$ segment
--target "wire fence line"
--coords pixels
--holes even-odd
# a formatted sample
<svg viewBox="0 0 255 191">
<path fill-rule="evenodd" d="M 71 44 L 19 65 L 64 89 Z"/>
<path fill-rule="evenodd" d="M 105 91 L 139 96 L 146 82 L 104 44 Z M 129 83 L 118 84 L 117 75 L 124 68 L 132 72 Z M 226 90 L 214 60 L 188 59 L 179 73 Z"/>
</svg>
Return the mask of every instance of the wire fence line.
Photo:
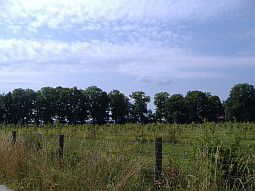
<svg viewBox="0 0 255 191">
<path fill-rule="evenodd" d="M 65 137 L 65 142 L 66 144 L 75 143 L 83 143 L 87 142 L 92 141 L 97 143 L 97 146 L 106 144 L 106 143 L 127 144 L 138 144 L 138 142 L 141 146 L 144 145 L 154 145 L 158 142 L 156 138 L 152 141 L 144 141 L 143 139 L 139 140 L 132 141 L 120 140 L 114 140 L 96 139 L 84 137 L 83 138 L 79 137 L 75 137 L 62 134 L 56 135 L 52 135 L 37 133 L 20 133 L 16 131 L 12 131 L 12 139 L 14 143 L 18 137 L 21 137 L 36 141 L 45 141 L 54 140 L 57 142 L 60 136 L 64 135 Z M 164 142 L 164 139 L 161 139 L 160 144 L 161 142 L 163 146 L 182 147 L 187 147 L 185 148 L 190 149 L 189 147 L 199 146 L 198 145 L 198 143 L 184 143 Z M 249 151 L 250 149 L 254 150 L 254 148 L 255 142 L 251 142 L 251 144 L 247 146 L 248 145 L 233 145 L 230 147 L 235 148 L 243 149 Z M 169 153 L 173 153 L 171 152 L 164 151 L 162 152 L 166 154 Z M 193 151 L 188 150 L 190 151 L 185 151 L 185 156 L 187 152 L 188 152 L 192 153 Z M 228 145 L 221 145 L 221 147 L 228 147 Z M 146 150 L 148 151 L 143 151 L 146 152 L 153 152 L 150 150 Z M 204 144 L 205 147 L 207 145 L 205 144 Z M 199 145 L 203 146 L 203 144 Z M 83 145 L 81 146 L 85 146 L 87 145 Z"/>
<path fill-rule="evenodd" d="M 19 139 L 23 139 L 25 143 L 30 149 L 34 149 L 39 150 L 49 146 L 49 145 L 55 150 L 55 154 L 60 160 L 73 154 L 73 151 L 78 150 L 83 151 L 87 149 L 101 150 L 105 148 L 105 146 L 110 144 L 115 145 L 119 147 L 125 148 L 127 146 L 132 147 L 132 153 L 128 154 L 143 155 L 149 157 L 151 162 L 151 168 L 148 172 L 148 176 L 153 176 L 156 181 L 160 180 L 164 173 L 164 169 L 169 168 L 169 164 L 171 161 L 181 157 L 187 160 L 187 164 L 190 163 L 190 160 L 197 161 L 200 157 L 200 159 L 208 157 L 213 159 L 216 151 L 210 151 L 214 148 L 210 148 L 211 146 L 207 144 L 180 144 L 172 142 L 164 142 L 161 137 L 156 137 L 153 142 L 151 141 L 143 141 L 143 139 L 134 141 L 108 140 L 102 140 L 84 137 L 75 137 L 62 134 L 56 135 L 51 135 L 39 133 L 25 133 L 23 132 L 19 133 L 13 130 L 9 136 L 14 145 Z M 254 163 L 255 159 L 255 152 L 253 145 L 247 146 L 235 145 L 230 148 L 242 150 L 242 152 L 248 153 L 247 162 Z M 116 155 L 126 157 L 127 153 L 125 150 L 111 150 L 107 152 L 112 155 Z M 221 150 L 229 148 L 229 146 L 223 145 L 218 146 Z M 233 161 L 236 158 L 232 158 Z M 236 177 L 235 175 L 230 177 Z"/>
<path fill-rule="evenodd" d="M 27 153 L 27 157 L 37 157 L 45 154 L 44 161 L 49 162 L 53 161 L 57 168 L 62 165 L 71 165 L 79 163 L 83 160 L 83 166 L 88 161 L 90 165 L 94 163 L 93 158 L 99 157 L 103 158 L 102 163 L 106 159 L 105 165 L 112 165 L 112 163 L 107 163 L 107 160 L 128 163 L 128 159 L 136 161 L 138 158 L 140 163 L 134 163 L 142 166 L 142 170 L 144 180 L 141 183 L 146 185 L 152 182 L 160 183 L 173 182 L 177 184 L 180 179 L 187 184 L 192 184 L 200 180 L 202 185 L 207 180 L 209 185 L 213 181 L 218 183 L 218 176 L 233 182 L 240 180 L 244 182 L 252 182 L 252 178 L 243 178 L 241 174 L 246 174 L 251 170 L 255 176 L 255 129 L 249 126 L 247 132 L 243 132 L 243 128 L 234 128 L 226 127 L 212 128 L 208 127 L 174 126 L 169 125 L 165 127 L 148 125 L 148 126 L 133 125 L 127 126 L 67 126 L 53 127 L 49 126 L 43 127 L 17 127 L 13 126 L 0 128 L 0 137 L 4 138 L 9 141 L 10 150 L 18 148 L 21 144 Z M 141 166 L 135 166 L 129 165 L 130 170 L 136 172 Z M 26 162 L 32 167 L 27 173 L 29 174 L 36 162 Z M 156 145 L 160 143 L 160 149 L 158 151 Z M 161 141 L 156 140 L 161 137 Z M 234 168 L 239 168 L 237 172 Z M 193 190 L 198 190 L 197 187 Z"/>
</svg>

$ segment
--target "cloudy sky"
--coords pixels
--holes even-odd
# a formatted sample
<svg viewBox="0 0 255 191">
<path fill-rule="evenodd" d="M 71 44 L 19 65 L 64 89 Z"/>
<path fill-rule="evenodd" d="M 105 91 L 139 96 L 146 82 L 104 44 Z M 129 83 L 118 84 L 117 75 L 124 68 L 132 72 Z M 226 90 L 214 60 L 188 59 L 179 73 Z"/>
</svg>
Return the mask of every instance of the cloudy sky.
<svg viewBox="0 0 255 191">
<path fill-rule="evenodd" d="M 11 91 L 16 88 L 30 88 L 37 90 L 45 86 L 56 86 L 85 88 L 91 85 L 95 85 L 108 92 L 115 88 L 128 95 L 133 91 L 141 90 L 153 97 L 155 93 L 165 91 L 171 94 L 178 93 L 185 94 L 190 90 L 202 90 L 219 96 L 222 100 L 226 99 L 232 86 L 238 83 L 246 82 L 255 85 L 255 0 L 249 0 L 70 0 L 0 0 L 0 93 Z"/>
</svg>

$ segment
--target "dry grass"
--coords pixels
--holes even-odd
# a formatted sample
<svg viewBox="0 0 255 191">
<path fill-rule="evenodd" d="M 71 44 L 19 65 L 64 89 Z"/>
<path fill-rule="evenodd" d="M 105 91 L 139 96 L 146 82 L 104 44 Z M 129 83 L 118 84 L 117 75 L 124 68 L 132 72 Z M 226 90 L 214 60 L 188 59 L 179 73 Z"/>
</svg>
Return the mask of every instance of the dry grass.
<svg viewBox="0 0 255 191">
<path fill-rule="evenodd" d="M 70 152 L 63 159 L 59 159 L 57 154 L 49 148 L 42 148 L 38 150 L 34 147 L 28 146 L 26 141 L 19 138 L 14 146 L 9 140 L 12 138 L 1 135 L 0 140 L 0 168 L 1 180 L 9 185 L 9 187 L 19 190 L 89 190 L 93 191 L 100 190 L 146 190 L 142 184 L 144 176 L 144 167 L 146 167 L 146 158 L 140 156 L 136 157 L 131 160 L 128 156 L 129 152 L 118 155 L 112 155 L 112 145 L 109 145 L 108 149 L 103 152 L 97 152 L 92 149 L 82 152 Z M 147 189 L 151 187 L 148 182 Z"/>
<path fill-rule="evenodd" d="M 252 164 L 249 159 L 255 159 L 254 153 L 250 151 L 249 155 L 243 155 L 238 144 L 231 137 L 225 142 L 229 142 L 228 146 L 222 143 L 222 140 L 217 141 L 214 139 L 221 137 L 221 132 L 228 131 L 224 128 L 210 136 L 205 127 L 179 127 L 178 131 L 174 131 L 174 139 L 171 135 L 173 127 L 167 128 L 159 128 L 158 135 L 162 135 L 165 140 L 172 140 L 171 144 L 165 145 L 164 149 L 165 155 L 162 179 L 154 183 L 153 170 L 154 165 L 153 152 L 154 147 L 153 142 L 154 127 L 150 125 L 143 127 L 130 127 L 126 125 L 118 128 L 118 135 L 114 130 L 111 136 L 110 131 L 115 128 L 110 126 L 102 127 L 98 127 L 97 135 L 105 138 L 103 141 L 98 138 L 87 136 L 85 127 L 81 127 L 72 135 L 74 127 L 55 130 L 54 128 L 39 129 L 42 136 L 44 131 L 51 135 L 56 134 L 71 131 L 70 136 L 66 136 L 64 158 L 59 158 L 57 144 L 58 137 L 55 137 L 53 141 L 48 136 L 38 139 L 35 137 L 18 136 L 15 144 L 13 144 L 11 135 L 6 136 L 11 130 L 7 129 L 6 133 L 0 133 L 0 181 L 7 184 L 11 188 L 18 190 L 50 190 L 54 191 L 67 190 L 101 191 L 102 190 L 117 191 L 128 190 L 126 191 L 180 190 L 199 190 L 203 191 L 216 190 L 239 190 L 243 188 L 246 190 L 254 190 L 255 186 L 254 161 Z M 144 128 L 143 135 L 143 139 L 148 141 L 141 141 L 138 133 L 136 138 L 126 139 L 129 134 L 133 134 L 135 128 Z M 248 133 L 243 142 L 242 146 L 255 144 L 252 136 Z M 193 140 L 195 134 L 203 135 L 203 131 L 206 131 L 204 138 L 200 140 Z M 239 176 L 231 179 L 223 173 L 223 170 L 230 174 Z M 193 151 L 188 155 L 183 156 L 183 151 Z M 242 129 L 236 129 L 237 135 Z M 181 145 L 188 143 L 190 147 Z M 124 137 L 120 133 L 127 133 Z M 111 141 L 116 138 L 118 141 Z M 239 151 L 234 149 L 239 147 Z M 130 141 L 133 143 L 124 143 Z"/>
</svg>

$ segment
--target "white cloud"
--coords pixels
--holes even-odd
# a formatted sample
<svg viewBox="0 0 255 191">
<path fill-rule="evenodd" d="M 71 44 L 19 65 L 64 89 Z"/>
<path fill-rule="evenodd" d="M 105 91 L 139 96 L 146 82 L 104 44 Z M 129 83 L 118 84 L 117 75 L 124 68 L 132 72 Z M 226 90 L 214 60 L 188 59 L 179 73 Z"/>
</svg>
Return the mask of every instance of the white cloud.
<svg viewBox="0 0 255 191">
<path fill-rule="evenodd" d="M 167 76 L 153 77 L 155 76 L 141 76 L 137 78 L 142 82 L 152 84 L 150 83 L 154 83 L 158 85 L 168 85 L 172 83 L 173 82 L 171 78 Z"/>
<path fill-rule="evenodd" d="M 241 73 L 248 70 L 252 71 L 255 66 L 254 29 L 254 21 L 250 19 L 250 14 L 253 10 L 249 0 L 187 0 L 70 0 L 0 0 L 0 81 L 1 87 L 11 88 L 22 87 L 36 88 L 49 85 L 77 85 L 87 83 L 93 84 L 97 82 L 95 78 L 100 77 L 107 80 L 112 73 L 122 77 L 127 75 L 138 80 L 143 83 L 161 85 L 168 85 L 175 81 L 202 79 L 200 83 L 205 83 L 210 80 L 232 78 L 231 80 L 245 78 Z M 114 80 L 122 83 L 120 78 Z M 233 57 L 222 57 L 227 54 Z M 132 88 L 136 84 L 130 84 Z"/>
<path fill-rule="evenodd" d="M 12 23 L 28 29 L 31 31 L 35 31 L 42 26 L 47 26 L 54 29 L 59 28 L 65 28 L 66 25 L 75 26 L 80 23 L 85 29 L 88 22 L 91 25 L 99 23 L 104 23 L 104 25 L 108 25 L 109 23 L 120 22 L 128 24 L 133 23 L 154 24 L 158 24 L 158 21 L 163 22 L 176 22 L 176 19 L 186 19 L 195 21 L 219 18 L 224 15 L 229 11 L 237 9 L 244 2 L 237 0 L 217 0 L 213 1 L 195 0 L 185 1 L 187 0 L 141 0 L 137 1 L 123 0 L 61 0 L 6 0 L 1 2 L 0 6 L 1 10 L 0 15 L 0 20 L 4 20 L 5 23 Z M 133 26 L 128 25 L 122 29 L 125 30 L 130 30 L 128 29 Z"/>
<path fill-rule="evenodd" d="M 255 66 L 254 57 L 200 57 L 192 55 L 188 50 L 171 48 L 161 48 L 149 43 L 137 43 L 135 44 L 127 43 L 119 45 L 98 41 L 94 41 L 90 43 L 77 41 L 77 42 L 68 43 L 60 41 L 42 41 L 20 40 L 10 39 L 12 40 L 0 40 L 0 71 L 2 75 L 13 76 L 20 74 L 22 75 L 31 74 L 43 74 L 63 72 L 74 73 L 99 73 L 116 72 L 134 76 L 143 82 L 150 83 L 154 83 L 162 85 L 171 83 L 173 79 L 180 78 L 190 79 L 199 78 L 203 79 L 208 78 L 224 78 L 228 77 L 227 68 L 232 67 Z"/>
</svg>

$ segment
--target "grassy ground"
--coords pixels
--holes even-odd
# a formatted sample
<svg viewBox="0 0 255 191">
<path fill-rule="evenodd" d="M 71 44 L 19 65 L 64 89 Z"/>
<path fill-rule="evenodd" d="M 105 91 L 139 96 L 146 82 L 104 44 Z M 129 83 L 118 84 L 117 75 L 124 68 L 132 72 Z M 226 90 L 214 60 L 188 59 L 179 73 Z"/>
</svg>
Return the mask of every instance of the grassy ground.
<svg viewBox="0 0 255 191">
<path fill-rule="evenodd" d="M 142 190 L 239 190 L 255 190 L 255 123 L 205 123 L 201 124 L 180 125 L 172 124 L 151 124 L 145 125 L 135 124 L 94 126 L 90 125 L 80 126 L 63 125 L 38 127 L 30 126 L 24 127 L 20 126 L 4 125 L 0 126 L 0 181 L 7 184 L 11 188 L 18 190 Z M 154 181 L 154 168 L 155 164 L 154 141 L 156 137 L 163 137 L 163 171 L 161 180 Z M 60 134 L 64 134 L 65 138 L 64 155 L 63 160 L 59 155 L 59 148 L 58 143 Z M 17 139 L 14 145 L 11 134 L 13 130 L 17 131 Z"/>
</svg>

